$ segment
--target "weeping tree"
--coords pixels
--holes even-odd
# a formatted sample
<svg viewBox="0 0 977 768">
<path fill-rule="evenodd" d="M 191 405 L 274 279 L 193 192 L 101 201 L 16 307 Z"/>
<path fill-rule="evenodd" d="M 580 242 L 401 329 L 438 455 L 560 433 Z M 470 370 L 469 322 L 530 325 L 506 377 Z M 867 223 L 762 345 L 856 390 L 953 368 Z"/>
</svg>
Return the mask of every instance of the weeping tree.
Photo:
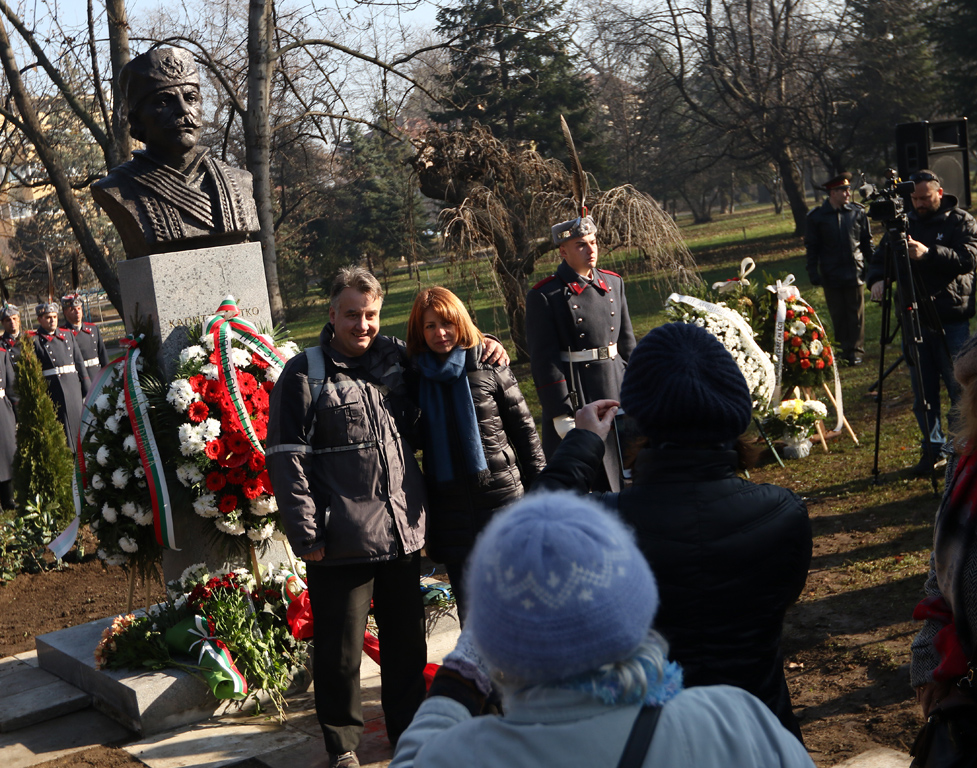
<svg viewBox="0 0 977 768">
<path fill-rule="evenodd" d="M 503 298 L 510 331 L 520 362 L 529 359 L 525 337 L 525 297 L 538 259 L 555 248 L 550 239 L 550 225 L 576 215 L 570 192 L 570 174 L 560 161 L 542 156 L 530 145 L 499 140 L 487 129 L 477 124 L 467 131 L 428 130 L 418 142 L 418 151 L 412 161 L 422 194 L 445 203 L 440 219 L 446 247 L 464 254 L 487 248 L 492 252 L 493 266 Z M 699 281 L 693 260 L 674 223 L 653 198 L 625 185 L 601 193 L 591 179 L 591 212 L 599 228 L 599 245 L 603 253 L 619 248 L 641 252 L 650 270 L 661 277 L 667 286 Z"/>
</svg>

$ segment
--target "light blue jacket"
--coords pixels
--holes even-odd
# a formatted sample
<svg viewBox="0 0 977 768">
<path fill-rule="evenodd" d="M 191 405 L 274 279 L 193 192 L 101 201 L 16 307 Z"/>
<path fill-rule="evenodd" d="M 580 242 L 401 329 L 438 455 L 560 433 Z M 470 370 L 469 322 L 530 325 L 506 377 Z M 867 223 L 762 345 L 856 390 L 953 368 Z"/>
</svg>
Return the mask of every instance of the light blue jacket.
<svg viewBox="0 0 977 768">
<path fill-rule="evenodd" d="M 547 688 L 538 688 L 505 700 L 506 716 L 472 717 L 465 706 L 447 697 L 432 697 L 423 703 L 410 726 L 401 736 L 390 768 L 498 768 L 535 768 L 549 766 L 592 768 L 596 766 L 611 768 L 617 765 L 639 709 L 637 705 L 607 706 L 580 692 Z M 710 686 L 686 689 L 664 706 L 644 766 L 675 768 L 811 768 L 815 765 L 799 741 L 786 730 L 759 699 L 740 689 L 728 686 Z"/>
</svg>

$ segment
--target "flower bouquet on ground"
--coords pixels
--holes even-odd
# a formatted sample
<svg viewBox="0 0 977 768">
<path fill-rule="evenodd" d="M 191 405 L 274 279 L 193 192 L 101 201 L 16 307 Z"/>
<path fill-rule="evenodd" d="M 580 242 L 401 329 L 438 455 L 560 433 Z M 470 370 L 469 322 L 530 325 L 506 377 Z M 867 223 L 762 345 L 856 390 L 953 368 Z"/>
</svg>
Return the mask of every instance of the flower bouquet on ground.
<svg viewBox="0 0 977 768">
<path fill-rule="evenodd" d="M 809 455 L 811 444 L 810 437 L 818 422 L 827 416 L 827 407 L 818 400 L 805 400 L 798 396 L 771 407 L 770 416 L 763 425 L 769 437 L 785 441 L 784 455 L 788 458 L 803 458 Z"/>
<path fill-rule="evenodd" d="M 118 617 L 104 632 L 95 654 L 97 668 L 161 669 L 171 667 L 182 668 L 201 676 L 219 700 L 246 700 L 251 697 L 259 707 L 258 694 L 263 693 L 269 697 L 279 716 L 283 719 L 284 695 L 307 659 L 306 644 L 293 638 L 287 618 L 286 584 L 295 576 L 284 568 L 272 570 L 258 583 L 247 569 L 239 569 L 217 574 L 210 574 L 203 563 L 187 568 L 179 579 L 167 584 L 168 602 L 152 607 L 147 614 Z"/>
<path fill-rule="evenodd" d="M 265 544 L 280 527 L 277 508 L 264 462 L 263 444 L 267 433 L 269 396 L 282 369 L 281 362 L 297 353 L 297 347 L 290 341 L 275 347 L 267 337 L 261 337 L 268 354 L 252 350 L 235 337 L 229 346 L 229 356 L 216 347 L 215 333 L 198 334 L 199 343 L 183 349 L 179 356 L 176 375 L 165 398 L 176 413 L 179 460 L 176 470 L 177 480 L 190 490 L 193 510 L 202 517 L 213 520 L 216 531 L 232 540 L 240 537 L 257 545 Z"/>
<path fill-rule="evenodd" d="M 824 328 L 817 319 L 813 309 L 805 302 L 799 300 L 789 304 L 786 310 L 784 328 L 782 332 L 784 343 L 783 352 L 782 389 L 788 391 L 795 386 L 811 388 L 821 385 L 826 379 L 826 374 L 833 373 L 834 356 Z"/>
</svg>

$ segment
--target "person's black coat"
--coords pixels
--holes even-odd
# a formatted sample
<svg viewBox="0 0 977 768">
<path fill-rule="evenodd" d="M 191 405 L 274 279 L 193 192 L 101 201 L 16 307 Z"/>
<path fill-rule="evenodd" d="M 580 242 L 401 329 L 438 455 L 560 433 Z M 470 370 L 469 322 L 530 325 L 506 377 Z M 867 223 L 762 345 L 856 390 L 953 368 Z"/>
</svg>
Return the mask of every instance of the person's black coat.
<svg viewBox="0 0 977 768">
<path fill-rule="evenodd" d="M 424 466 L 429 498 L 426 544 L 428 555 L 437 562 L 461 562 L 467 558 L 477 536 L 497 510 L 521 497 L 538 475 L 545 461 L 534 421 L 511 370 L 506 366 L 485 364 L 479 361 L 483 348 L 479 345 L 466 352 L 466 369 L 488 471 L 480 476 L 469 475 L 446 482 L 436 481 L 425 450 Z M 457 428 L 452 409 L 447 408 L 449 440 L 457 439 Z M 450 391 L 443 385 L 445 402 L 450 402 Z M 451 455 L 461 456 L 460 449 L 454 449 Z"/>
<path fill-rule="evenodd" d="M 806 582 L 812 551 L 812 533 L 805 503 L 791 491 L 774 485 L 753 483 L 736 476 L 737 454 L 732 450 L 671 447 L 646 448 L 639 454 L 633 472 L 633 485 L 618 494 L 600 494 L 599 501 L 618 512 L 635 531 L 637 540 L 658 581 L 661 604 L 653 626 L 669 641 L 672 657 L 684 667 L 686 686 L 726 684 L 743 688 L 763 700 L 786 727 L 799 736 L 799 729 L 791 708 L 781 645 L 782 625 L 787 608 L 796 601 Z M 603 444 L 596 434 L 575 428 L 567 435 L 533 488 L 588 490 L 599 465 Z"/>
</svg>

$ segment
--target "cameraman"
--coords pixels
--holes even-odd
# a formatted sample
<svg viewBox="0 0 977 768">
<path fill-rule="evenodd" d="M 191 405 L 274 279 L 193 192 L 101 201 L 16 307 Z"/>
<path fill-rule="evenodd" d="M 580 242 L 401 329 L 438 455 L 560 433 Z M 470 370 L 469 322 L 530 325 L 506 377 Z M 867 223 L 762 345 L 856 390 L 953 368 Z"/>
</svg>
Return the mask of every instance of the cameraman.
<svg viewBox="0 0 977 768">
<path fill-rule="evenodd" d="M 808 273 L 812 285 L 823 286 L 825 301 L 831 317 L 835 341 L 841 350 L 842 356 L 851 365 L 860 365 L 864 354 L 864 282 L 865 264 L 872 256 L 872 238 L 868 218 L 863 207 L 851 201 L 851 173 L 845 172 L 826 182 L 822 188 L 828 195 L 823 205 L 812 210 L 807 217 L 805 240 Z"/>
<path fill-rule="evenodd" d="M 913 409 L 922 434 L 921 457 L 914 470 L 917 475 L 927 475 L 946 462 L 940 454 L 944 438 L 940 422 L 940 377 L 945 382 L 952 408 L 959 397 L 960 389 L 953 375 L 952 359 L 969 336 L 969 319 L 975 314 L 974 273 L 977 262 L 977 223 L 969 213 L 957 207 L 957 197 L 944 193 L 939 177 L 930 170 L 920 170 L 909 179 L 916 184 L 911 196 L 912 208 L 907 215 L 908 253 L 918 301 L 923 343 L 918 348 L 918 366 L 922 392 L 915 376 L 911 377 L 914 399 Z M 883 298 L 884 261 L 890 236 L 888 232 L 872 257 L 868 278 L 873 302 Z M 907 279 L 904 262 L 896 259 L 896 283 L 900 290 Z M 904 321 L 903 352 L 911 362 L 911 351 L 906 349 Z M 899 290 L 898 305 L 907 306 L 907 299 Z M 931 304 L 934 312 L 927 312 L 925 304 Z"/>
</svg>

